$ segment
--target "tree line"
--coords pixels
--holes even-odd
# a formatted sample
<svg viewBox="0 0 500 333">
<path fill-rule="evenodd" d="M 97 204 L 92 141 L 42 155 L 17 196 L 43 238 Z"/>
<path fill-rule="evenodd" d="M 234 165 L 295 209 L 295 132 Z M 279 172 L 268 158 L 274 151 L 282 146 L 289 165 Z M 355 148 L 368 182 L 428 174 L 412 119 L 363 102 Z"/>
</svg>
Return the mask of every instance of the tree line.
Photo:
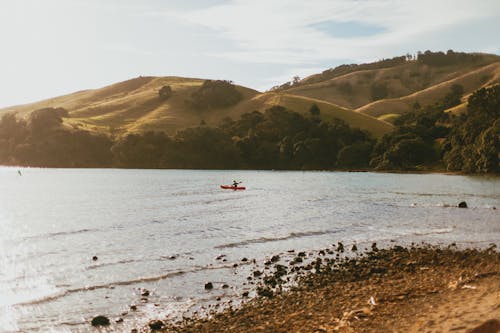
<svg viewBox="0 0 500 333">
<path fill-rule="evenodd" d="M 468 99 L 467 112 L 455 114 L 444 111 L 460 103 L 460 98 L 463 93 L 463 87 L 456 85 L 451 87 L 450 91 L 440 102 L 421 108 L 419 104 L 415 103 L 414 110 L 403 115 L 395 121 L 396 129 L 379 140 L 374 149 L 370 163 L 370 167 L 381 170 L 404 170 L 429 169 L 455 171 L 470 173 L 500 173 L 500 84 L 487 88 L 482 88 L 473 93 Z"/>
<path fill-rule="evenodd" d="M 412 62 L 433 67 L 440 67 L 456 65 L 477 64 L 484 60 L 484 55 L 472 53 L 457 52 L 450 49 L 446 53 L 441 51 L 435 52 L 428 50 L 423 52 L 419 51 L 414 55 L 408 54 L 387 59 L 382 59 L 378 61 L 370 63 L 354 64 L 345 64 L 332 68 L 326 70 L 319 74 L 311 76 L 302 82 L 299 77 L 295 77 L 292 81 L 271 88 L 271 90 L 278 91 L 282 91 L 303 84 L 309 84 L 326 81 L 337 77 L 358 71 L 380 69 L 393 67 L 405 64 L 405 63 Z"/>
<path fill-rule="evenodd" d="M 441 102 L 423 107 L 416 103 L 411 111 L 397 119 L 395 130 L 376 141 L 368 132 L 352 128 L 342 120 L 322 121 L 320 108 L 314 103 L 307 114 L 300 114 L 280 106 L 273 106 L 263 112 L 256 111 L 245 114 L 238 120 L 226 118 L 216 128 L 203 125 L 178 131 L 175 135 L 168 135 L 164 132 L 131 133 L 123 136 L 114 137 L 65 126 L 62 119 L 69 116 L 66 110 L 59 108 L 46 108 L 35 111 L 26 119 L 13 114 L 6 114 L 0 120 L 0 163 L 4 165 L 16 165 L 50 167 L 104 167 L 149 168 L 250 169 L 328 170 L 337 169 L 416 170 L 448 170 L 475 173 L 489 172 L 500 173 L 499 159 L 500 143 L 500 84 L 489 88 L 483 88 L 472 94 L 468 100 L 467 112 L 457 115 L 449 114 L 444 111 L 459 102 L 464 90 L 454 86 Z M 225 84 L 218 82 L 219 87 L 212 86 L 207 89 L 227 88 Z"/>
</svg>

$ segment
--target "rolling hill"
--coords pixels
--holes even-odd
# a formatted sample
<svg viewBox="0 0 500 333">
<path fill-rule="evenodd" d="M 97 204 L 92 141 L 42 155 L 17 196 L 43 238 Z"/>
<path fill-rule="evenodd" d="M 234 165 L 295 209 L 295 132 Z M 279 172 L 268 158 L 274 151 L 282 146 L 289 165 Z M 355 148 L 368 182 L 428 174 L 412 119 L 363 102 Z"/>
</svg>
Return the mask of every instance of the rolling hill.
<svg viewBox="0 0 500 333">
<path fill-rule="evenodd" d="M 230 168 L 320 170 L 328 169 L 427 170 L 448 170 L 468 172 L 499 172 L 496 134 L 498 130 L 498 98 L 500 90 L 500 56 L 493 55 L 427 51 L 414 58 L 408 55 L 362 65 L 345 65 L 262 92 L 234 84 L 229 81 L 176 77 L 139 77 L 100 88 L 81 91 L 29 104 L 0 109 L 0 164 L 53 167 L 201 168 Z M 446 113 L 461 113 L 467 110 L 461 117 L 448 117 Z M 281 106 L 261 115 L 252 111 L 265 111 L 274 106 Z M 345 123 L 330 121 L 335 118 L 342 119 Z M 3 117 L 13 111 L 16 115 Z"/>
<path fill-rule="evenodd" d="M 448 111 L 459 112 L 465 110 L 467 97 L 476 90 L 500 82 L 500 56 L 476 53 L 463 53 L 450 51 L 446 53 L 425 51 L 417 57 L 403 56 L 362 65 L 342 65 L 291 83 L 287 83 L 263 93 L 236 84 L 235 88 L 241 96 L 241 100 L 236 104 L 226 107 L 213 107 L 205 111 L 190 106 L 189 99 L 203 84 L 206 80 L 194 78 L 170 77 L 139 77 L 97 89 L 86 90 L 29 104 L 0 109 L 0 114 L 13 111 L 25 117 L 35 110 L 47 107 L 63 107 L 70 113 L 63 123 L 68 127 L 79 128 L 97 132 L 119 135 L 132 132 L 163 131 L 172 134 L 179 130 L 205 123 L 213 127 L 226 117 L 237 120 L 243 114 L 256 110 L 262 111 L 274 105 L 280 105 L 300 113 L 307 113 L 312 104 L 318 104 L 323 119 L 340 118 L 353 127 L 367 130 L 378 138 L 392 130 L 392 123 L 399 115 L 412 110 L 416 102 L 422 106 L 431 105 L 442 100 L 454 85 L 462 85 L 464 93 L 461 104 Z M 173 92 L 168 99 L 159 98 L 159 89 L 169 85 Z"/>
<path fill-rule="evenodd" d="M 94 131 L 102 132 L 121 133 L 150 130 L 163 130 L 167 132 L 172 132 L 179 129 L 199 124 L 203 118 L 201 113 L 188 110 L 184 102 L 190 95 L 194 91 L 201 86 L 204 80 L 200 79 L 191 79 L 176 77 L 139 77 L 98 89 L 86 90 L 30 104 L 18 106 L 0 110 L 0 112 L 12 111 L 25 116 L 34 110 L 47 107 L 61 107 L 68 110 L 70 117 L 65 119 L 65 123 L 69 126 L 79 127 Z M 173 90 L 173 96 L 166 101 L 160 99 L 158 93 L 159 89 L 168 84 Z M 259 93 L 254 90 L 238 86 L 236 88 L 242 95 L 244 99 L 251 98 Z"/>
<path fill-rule="evenodd" d="M 457 84 L 461 85 L 464 89 L 465 94 L 462 100 L 465 102 L 471 93 L 478 89 L 500 82 L 500 62 L 491 64 L 455 77 L 451 79 L 434 85 L 428 88 L 420 90 L 402 97 L 396 98 L 389 98 L 373 102 L 356 109 L 356 111 L 378 117 L 388 113 L 399 114 L 404 113 L 411 109 L 413 104 L 417 102 L 422 105 L 430 105 L 434 103 L 444 96 L 449 92 L 452 85 Z"/>
<path fill-rule="evenodd" d="M 413 59 L 409 60 L 404 57 L 399 57 L 370 64 L 354 65 L 345 65 L 316 74 L 295 82 L 282 85 L 274 90 L 289 94 L 318 99 L 334 103 L 340 106 L 389 121 L 398 115 L 412 110 L 412 105 L 416 102 L 423 106 L 433 104 L 441 100 L 447 93 L 452 85 L 457 84 L 463 86 L 465 94 L 463 102 L 467 96 L 474 91 L 500 82 L 500 57 L 496 55 L 480 54 L 450 53 L 453 61 L 446 62 L 447 54 L 427 52 L 429 58 L 436 56 L 445 60 L 437 63 Z"/>
<path fill-rule="evenodd" d="M 64 119 L 66 126 L 104 133 L 121 134 L 132 132 L 143 132 L 151 130 L 162 131 L 172 134 L 178 130 L 198 125 L 203 122 L 209 125 L 217 125 L 223 118 L 228 117 L 238 119 L 241 115 L 255 110 L 262 111 L 274 105 L 280 105 L 300 113 L 307 113 L 312 104 L 316 103 L 321 108 L 321 115 L 324 119 L 339 118 L 345 121 L 353 127 L 370 131 L 376 138 L 392 130 L 392 125 L 374 118 L 328 102 L 307 97 L 278 92 L 260 93 L 254 90 L 240 86 L 236 86 L 237 91 L 241 94 L 242 100 L 234 106 L 222 108 L 213 108 L 209 110 L 196 110 L 187 105 L 186 101 L 206 80 L 175 77 L 139 77 L 98 89 L 82 91 L 30 104 L 1 109 L 0 113 L 16 112 L 21 116 L 27 116 L 31 112 L 40 108 L 53 107 L 62 107 L 69 111 L 69 117 Z M 158 92 L 165 85 L 170 86 L 174 92 L 168 100 L 160 100 Z"/>
</svg>

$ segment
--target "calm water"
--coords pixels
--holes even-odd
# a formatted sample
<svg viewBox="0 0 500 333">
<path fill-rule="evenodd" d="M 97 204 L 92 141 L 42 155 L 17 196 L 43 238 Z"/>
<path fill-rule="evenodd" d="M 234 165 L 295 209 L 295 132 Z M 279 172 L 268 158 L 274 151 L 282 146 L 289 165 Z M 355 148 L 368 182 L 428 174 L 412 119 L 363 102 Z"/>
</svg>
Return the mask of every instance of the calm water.
<svg viewBox="0 0 500 333">
<path fill-rule="evenodd" d="M 23 169 L 21 177 L 14 168 L 0 168 L 0 332 L 58 332 L 93 331 L 88 322 L 94 315 L 103 314 L 113 319 L 128 310 L 123 323 L 113 325 L 120 331 L 141 325 L 150 318 L 180 314 L 195 304 L 209 302 L 218 296 L 239 295 L 244 288 L 245 267 L 231 268 L 244 257 L 255 258 L 259 264 L 269 255 L 293 249 L 320 249 L 338 241 L 360 244 L 375 241 L 382 243 L 392 240 L 402 243 L 425 241 L 446 244 L 453 242 L 466 246 L 484 247 L 491 243 L 500 244 L 500 178 L 436 175 L 311 172 L 137 170 L 91 169 Z M 234 179 L 243 180 L 248 190 L 240 192 L 219 190 L 218 186 Z M 147 303 L 141 303 L 139 288 L 148 288 L 152 293 Z M 451 207 L 463 199 L 469 204 L 469 210 Z M 206 281 L 214 282 L 214 291 L 203 290 Z M 137 304 L 137 311 L 132 313 L 128 309 L 131 304 Z M 226 263 L 215 258 L 222 254 L 226 255 Z M 223 282 L 229 284 L 229 290 L 220 288 Z"/>
</svg>

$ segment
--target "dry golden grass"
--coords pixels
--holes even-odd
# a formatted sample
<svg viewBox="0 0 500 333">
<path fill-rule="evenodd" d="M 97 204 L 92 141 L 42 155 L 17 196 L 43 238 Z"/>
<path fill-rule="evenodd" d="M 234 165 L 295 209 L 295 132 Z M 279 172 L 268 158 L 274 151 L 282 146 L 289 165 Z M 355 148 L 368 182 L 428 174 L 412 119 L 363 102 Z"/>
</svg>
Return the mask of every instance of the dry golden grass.
<svg viewBox="0 0 500 333">
<path fill-rule="evenodd" d="M 447 112 L 455 114 L 460 114 L 466 112 L 467 108 L 467 102 L 464 102 L 454 107 L 447 110 L 445 111 Z"/>
<path fill-rule="evenodd" d="M 314 104 L 317 104 L 321 111 L 320 115 L 323 120 L 328 121 L 334 118 L 338 118 L 344 121 L 354 128 L 358 128 L 369 131 L 374 137 L 379 137 L 389 132 L 393 129 L 392 125 L 386 122 L 377 119 L 370 116 L 364 115 L 328 102 L 316 99 L 282 93 L 267 92 L 267 93 L 257 95 L 250 99 L 245 100 L 233 107 L 208 114 L 205 120 L 208 124 L 212 125 L 216 124 L 225 117 L 229 117 L 233 119 L 237 119 L 245 113 L 256 111 L 262 112 L 271 107 L 277 105 L 283 106 L 290 110 L 303 114 L 308 115 L 310 107 Z"/>
<path fill-rule="evenodd" d="M 203 122 L 215 127 L 225 116 L 235 120 L 245 113 L 256 110 L 263 111 L 274 105 L 280 105 L 300 113 L 307 113 L 312 104 L 316 103 L 321 108 L 321 117 L 325 120 L 339 117 L 353 127 L 370 131 L 377 138 L 393 129 L 391 123 L 397 115 L 410 111 L 416 101 L 422 106 L 433 104 L 442 99 L 449 91 L 452 84 L 461 84 L 465 90 L 464 103 L 468 95 L 479 88 L 500 82 L 500 57 L 492 55 L 480 64 L 458 66 L 432 67 L 413 62 L 388 68 L 358 71 L 336 77 L 326 81 L 293 87 L 283 92 L 270 92 L 262 93 L 240 86 L 236 86 L 243 96 L 242 101 L 231 107 L 202 111 L 194 110 L 186 106 L 185 100 L 203 83 L 204 79 L 175 77 L 140 77 L 110 85 L 99 89 L 87 90 L 34 103 L 4 109 L 0 109 L 0 114 L 10 111 L 18 112 L 22 116 L 28 115 L 31 111 L 45 107 L 63 107 L 69 111 L 70 118 L 65 119 L 66 126 L 104 133 L 120 134 L 152 130 L 163 131 L 172 134 L 181 129 L 198 125 Z M 389 97 L 372 103 L 371 88 L 373 84 L 386 85 Z M 158 91 L 163 85 L 170 85 L 174 92 L 172 97 L 165 101 L 159 100 Z M 466 108 L 464 104 L 449 111 L 460 112 Z"/>
<path fill-rule="evenodd" d="M 336 118 L 343 120 L 352 127 L 357 128 L 371 132 L 376 137 L 380 137 L 394 129 L 392 125 L 384 121 L 379 120 L 370 116 L 364 115 L 328 102 L 316 99 L 291 95 L 289 94 L 280 94 L 278 104 L 300 113 L 307 113 L 313 103 L 320 107 L 322 119 L 327 121 Z"/>
<path fill-rule="evenodd" d="M 392 124 L 396 119 L 400 117 L 400 114 L 385 114 L 376 118 L 382 121 L 388 122 Z"/>
<path fill-rule="evenodd" d="M 442 67 L 432 67 L 414 62 L 410 62 L 402 65 L 381 69 L 363 70 L 343 75 L 321 82 L 302 85 L 288 89 L 286 93 L 319 99 L 376 116 L 388 113 L 399 113 L 407 111 L 407 105 L 415 103 L 410 99 L 418 96 L 420 105 L 432 104 L 442 98 L 453 83 L 463 84 L 467 94 L 483 86 L 499 81 L 499 69 L 500 63 L 497 56 L 485 57 L 484 63 L 476 64 L 459 65 Z M 375 102 L 372 101 L 371 88 L 374 84 L 387 86 L 388 98 Z M 409 96 L 410 100 L 404 100 Z"/>
<path fill-rule="evenodd" d="M 242 102 L 230 107 L 203 111 L 193 110 L 186 106 L 185 101 L 205 80 L 175 77 L 140 77 L 98 89 L 82 91 L 31 104 L 18 106 L 6 109 L 0 111 L 15 111 L 27 116 L 31 111 L 44 107 L 63 107 L 69 111 L 70 118 L 65 119 L 65 123 L 68 127 L 81 128 L 92 131 L 104 133 L 120 134 L 152 130 L 163 131 L 172 134 L 177 130 L 198 125 L 202 122 L 215 126 L 226 116 L 236 120 L 243 114 L 254 110 L 263 111 L 274 105 L 281 105 L 297 112 L 306 113 L 314 102 L 319 105 L 323 119 L 340 118 L 354 127 L 368 130 L 378 137 L 388 132 L 392 129 L 391 125 L 375 118 L 352 111 L 324 101 L 286 94 L 279 94 L 270 92 L 262 94 L 254 90 L 239 86 L 237 88 L 243 96 Z M 158 91 L 163 85 L 170 85 L 174 93 L 172 97 L 165 101 L 159 100 Z"/>
<path fill-rule="evenodd" d="M 356 111 L 378 117 L 385 114 L 392 113 L 400 114 L 412 110 L 413 103 L 418 102 L 421 106 L 430 105 L 440 100 L 449 92 L 452 85 L 459 84 L 463 86 L 466 94 L 464 101 L 467 95 L 478 89 L 500 82 L 500 62 L 491 64 L 453 78 L 403 97 L 386 99 L 373 102 L 356 109 Z"/>
<path fill-rule="evenodd" d="M 70 117 L 65 120 L 69 126 L 79 126 L 86 129 L 101 132 L 123 133 L 132 131 L 161 130 L 169 132 L 173 132 L 179 129 L 199 124 L 203 118 L 203 114 L 187 109 L 184 102 L 194 90 L 202 84 L 205 80 L 177 77 L 140 77 L 97 89 L 87 90 L 34 103 L 3 109 L 0 113 L 12 111 L 17 112 L 21 115 L 26 115 L 34 110 L 45 107 L 62 107 L 68 109 Z M 158 96 L 158 90 L 165 85 L 170 85 L 174 91 L 174 95 L 166 101 L 161 101 Z M 238 86 L 237 88 L 247 100 L 259 93 L 254 90 Z"/>
</svg>

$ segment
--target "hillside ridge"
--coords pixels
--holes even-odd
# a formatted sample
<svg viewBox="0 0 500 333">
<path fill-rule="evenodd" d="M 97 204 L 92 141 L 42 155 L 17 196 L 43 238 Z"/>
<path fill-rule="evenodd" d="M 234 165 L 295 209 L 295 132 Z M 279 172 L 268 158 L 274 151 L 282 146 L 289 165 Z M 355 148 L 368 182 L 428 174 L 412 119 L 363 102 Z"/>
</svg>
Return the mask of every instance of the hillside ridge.
<svg viewBox="0 0 500 333">
<path fill-rule="evenodd" d="M 188 78 L 176 76 L 141 76 L 94 89 L 88 89 L 32 103 L 0 109 L 0 115 L 15 111 L 20 117 L 26 117 L 35 110 L 50 107 L 61 107 L 67 110 L 69 116 L 63 119 L 65 126 L 108 134 L 124 134 L 133 132 L 162 131 L 172 134 L 180 130 L 202 124 L 216 126 L 225 118 L 239 119 L 242 115 L 256 110 L 262 112 L 275 104 L 306 115 L 313 104 L 317 104 L 321 110 L 322 119 L 340 118 L 352 127 L 366 130 L 379 137 L 393 130 L 391 123 L 400 115 L 411 111 L 416 102 L 423 107 L 440 101 L 453 85 L 461 85 L 463 89 L 462 104 L 473 91 L 500 82 L 500 56 L 480 53 L 436 52 L 419 53 L 419 58 L 412 58 L 408 55 L 367 64 L 353 65 L 344 65 L 315 74 L 293 83 L 287 83 L 269 91 L 262 92 L 227 81 L 239 96 L 237 103 L 216 105 L 203 109 L 193 105 L 191 101 L 207 80 L 199 78 Z M 167 85 L 171 92 L 167 99 L 162 99 L 158 92 Z M 453 106 L 453 112 L 464 110 L 463 106 Z"/>
<path fill-rule="evenodd" d="M 374 101 L 361 107 L 356 109 L 356 111 L 377 117 L 387 113 L 384 109 L 390 108 L 392 113 L 403 113 L 411 109 L 411 104 L 418 102 L 430 105 L 435 101 L 444 96 L 453 84 L 459 84 L 464 87 L 464 101 L 474 91 L 484 87 L 487 87 L 500 82 L 500 61 L 495 63 L 483 66 L 483 67 L 436 84 L 408 95 L 397 98 L 393 98 Z M 483 83 L 479 75 L 484 74 L 483 77 L 489 73 L 493 76 Z M 400 103 L 400 105 L 394 105 L 393 103 Z"/>
</svg>

